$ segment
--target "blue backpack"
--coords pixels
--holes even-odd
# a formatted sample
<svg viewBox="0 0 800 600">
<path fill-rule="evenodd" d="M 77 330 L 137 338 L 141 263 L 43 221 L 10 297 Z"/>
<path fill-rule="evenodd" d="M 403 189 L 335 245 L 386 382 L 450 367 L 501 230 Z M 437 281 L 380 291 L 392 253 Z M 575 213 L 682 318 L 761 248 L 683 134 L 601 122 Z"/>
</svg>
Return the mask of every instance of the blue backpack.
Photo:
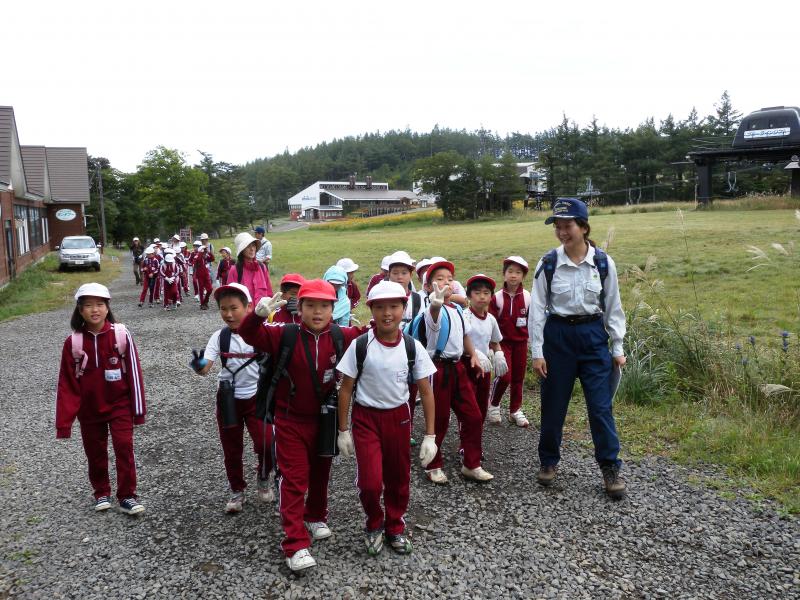
<svg viewBox="0 0 800 600">
<path fill-rule="evenodd" d="M 410 322 L 406 326 L 404 331 L 419 341 L 427 350 L 427 334 L 424 316 L 425 312 L 421 312 Z M 449 312 L 443 308 L 443 317 L 441 321 L 441 326 L 437 340 L 435 352 L 433 359 L 435 360 L 441 357 L 450 335 L 451 325 Z M 465 331 L 462 306 L 456 304 L 455 307 L 461 320 L 462 327 L 462 331 Z"/>
<path fill-rule="evenodd" d="M 534 275 L 534 279 L 538 279 L 540 273 L 544 272 L 546 281 L 547 295 L 546 307 L 549 309 L 551 305 L 551 286 L 553 277 L 557 263 L 557 249 L 552 249 L 542 257 L 540 266 Z M 595 266 L 599 274 L 601 283 L 601 292 L 599 298 L 601 308 L 605 313 L 605 283 L 608 273 L 608 255 L 599 248 L 595 248 L 595 254 L 594 258 Z"/>
</svg>

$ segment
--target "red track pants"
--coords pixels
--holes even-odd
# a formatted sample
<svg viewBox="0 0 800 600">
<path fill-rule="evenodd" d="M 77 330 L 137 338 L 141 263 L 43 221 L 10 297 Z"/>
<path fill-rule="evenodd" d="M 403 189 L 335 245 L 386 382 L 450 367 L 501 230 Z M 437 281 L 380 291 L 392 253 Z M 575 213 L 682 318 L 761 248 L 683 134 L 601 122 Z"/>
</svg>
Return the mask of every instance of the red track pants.
<svg viewBox="0 0 800 600">
<path fill-rule="evenodd" d="M 438 450 L 434 459 L 427 468 L 429 470 L 441 468 L 443 464 L 441 449 L 442 443 L 449 427 L 451 408 L 459 421 L 460 446 L 463 450 L 463 463 L 467 468 L 474 469 L 481 465 L 482 443 L 482 426 L 481 413 L 476 401 L 474 391 L 465 366 L 461 361 L 455 362 L 435 361 L 437 371 L 433 378 L 433 388 L 435 400 L 435 431 Z"/>
<path fill-rule="evenodd" d="M 133 420 L 128 402 L 122 401 L 106 419 L 102 421 L 89 423 L 81 422 L 80 427 L 84 450 L 87 457 L 89 479 L 94 491 L 95 498 L 111 495 L 108 464 L 108 435 L 110 430 L 115 457 L 117 477 L 117 497 L 120 501 L 127 498 L 136 497 L 136 486 L 137 480 L 133 442 Z"/>
<path fill-rule="evenodd" d="M 198 287 L 201 305 L 207 305 L 213 288 L 210 274 L 206 271 L 197 274 L 196 281 Z"/>
<path fill-rule="evenodd" d="M 164 307 L 176 304 L 179 299 L 179 291 L 178 282 L 177 280 L 172 284 L 167 283 L 169 282 L 164 281 Z"/>
<path fill-rule="evenodd" d="M 482 377 L 478 377 L 475 370 L 467 369 L 469 377 L 474 389 L 477 404 L 482 417 L 482 423 L 484 423 L 488 409 L 492 382 L 490 373 L 484 373 Z"/>
<path fill-rule="evenodd" d="M 357 464 L 356 484 L 359 491 L 359 497 L 367 517 L 366 530 L 384 529 L 387 534 L 394 535 L 404 532 L 405 526 L 404 515 L 408 505 L 410 490 L 410 444 L 411 418 L 408 403 L 392 409 L 378 409 L 354 404 L 352 415 L 352 433 Z M 385 513 L 381 505 L 381 495 L 384 501 Z"/>
<path fill-rule="evenodd" d="M 513 414 L 522 408 L 523 387 L 525 372 L 527 368 L 527 360 L 528 346 L 527 341 L 508 341 L 502 340 L 501 345 L 510 370 L 503 377 L 495 378 L 492 388 L 491 401 L 492 406 L 499 406 L 503 396 L 510 383 L 510 397 L 509 412 Z"/>
<path fill-rule="evenodd" d="M 277 463 L 276 467 L 279 474 L 279 507 L 285 536 L 280 546 L 288 557 L 293 556 L 296 551 L 309 547 L 312 542 L 303 522 L 327 522 L 328 485 L 332 459 L 317 456 L 317 442 L 319 427 L 318 420 L 302 420 L 277 414 L 274 431 Z"/>
<path fill-rule="evenodd" d="M 253 443 L 253 450 L 258 460 L 258 479 L 266 479 L 272 468 L 272 455 L 271 451 L 272 437 L 272 426 L 257 418 L 255 397 L 248 399 L 237 399 L 236 404 L 238 423 L 231 427 L 223 427 L 219 406 L 216 413 L 220 439 L 223 451 L 226 475 L 233 492 L 243 491 L 247 486 L 244 476 L 243 461 L 244 439 L 244 431 L 246 427 Z"/>
<path fill-rule="evenodd" d="M 146 297 L 149 291 L 149 303 L 152 304 L 153 303 L 153 299 L 155 287 L 155 279 L 147 276 L 144 276 L 142 284 L 142 290 L 139 302 L 144 303 Z"/>
</svg>

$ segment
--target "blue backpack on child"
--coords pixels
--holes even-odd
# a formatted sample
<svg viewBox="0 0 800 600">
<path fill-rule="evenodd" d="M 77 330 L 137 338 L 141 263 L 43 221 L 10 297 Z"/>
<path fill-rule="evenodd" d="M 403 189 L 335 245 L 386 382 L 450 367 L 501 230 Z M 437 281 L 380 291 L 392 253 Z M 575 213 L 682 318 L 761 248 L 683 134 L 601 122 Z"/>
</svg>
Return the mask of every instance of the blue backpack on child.
<svg viewBox="0 0 800 600">
<path fill-rule="evenodd" d="M 404 331 L 419 341 L 427 350 L 427 334 L 425 321 L 424 317 L 426 313 L 422 312 L 415 317 L 412 321 L 407 324 Z M 441 320 L 441 326 L 437 340 L 435 352 L 433 359 L 435 360 L 440 358 L 450 336 L 451 325 L 449 312 L 443 308 L 443 316 Z M 463 308 L 459 305 L 454 305 L 461 320 L 462 327 L 462 331 L 465 331 L 463 315 Z"/>
</svg>

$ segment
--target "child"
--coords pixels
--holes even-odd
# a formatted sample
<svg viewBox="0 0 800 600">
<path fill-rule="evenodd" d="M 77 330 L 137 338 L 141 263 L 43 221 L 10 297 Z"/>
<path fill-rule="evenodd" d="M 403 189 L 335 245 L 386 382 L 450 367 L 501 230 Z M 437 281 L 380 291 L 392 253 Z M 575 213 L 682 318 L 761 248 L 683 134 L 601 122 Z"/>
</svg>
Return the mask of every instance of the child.
<svg viewBox="0 0 800 600">
<path fill-rule="evenodd" d="M 408 300 L 406 288 L 394 282 L 379 282 L 369 293 L 367 303 L 375 323 L 375 329 L 364 334 L 348 348 L 337 368 L 344 376 L 339 393 L 338 423 L 339 429 L 337 442 L 342 456 L 349 457 L 356 454 L 359 496 L 366 515 L 366 545 L 369 555 L 376 555 L 381 551 L 385 537 L 392 549 L 401 554 L 409 554 L 412 550 L 411 542 L 405 533 L 404 515 L 409 502 L 411 414 L 407 402 L 409 382 L 414 380 L 421 393 L 427 431 L 420 452 L 421 466 L 426 467 L 436 454 L 434 419 L 434 399 L 428 378 L 437 371 L 422 345 L 401 332 L 402 317 Z M 353 401 L 352 434 L 347 426 L 351 397 Z M 408 343 L 412 346 L 414 357 L 410 357 Z M 383 494 L 385 516 L 380 501 Z"/>
<path fill-rule="evenodd" d="M 301 285 L 305 282 L 305 278 L 301 275 L 296 273 L 288 273 L 282 278 L 280 284 L 282 299 L 286 301 L 285 305 L 279 308 L 269 316 L 268 321 L 271 323 L 293 323 L 298 324 L 302 323 L 299 312 L 297 295 Z"/>
<path fill-rule="evenodd" d="M 258 261 L 256 257 L 260 242 L 247 232 L 238 233 L 234 240 L 236 251 L 236 263 L 229 268 L 226 283 L 240 282 L 247 287 L 256 306 L 262 297 L 272 297 L 272 288 L 268 270 L 265 264 Z"/>
<path fill-rule="evenodd" d="M 284 302 L 278 293 L 274 298 L 265 297 L 257 304 L 254 313 L 247 314 L 238 331 L 247 344 L 272 356 L 280 356 L 285 347 L 281 342 L 284 329 L 293 328 L 296 335 L 284 377 L 280 378 L 275 392 L 274 429 L 280 500 L 279 504 L 285 536 L 281 544 L 289 568 L 293 571 L 300 571 L 317 565 L 308 550 L 311 543 L 309 531 L 315 542 L 332 536 L 327 523 L 328 486 L 332 455 L 320 456 L 317 447 L 320 432 L 321 404 L 329 405 L 336 386 L 335 367 L 347 346 L 362 332 L 357 328 L 335 326 L 331 321 L 336 294 L 328 282 L 318 279 L 304 281 L 298 294 L 302 325 L 264 325 L 264 319 Z M 334 441 L 336 425 L 334 421 L 333 426 Z"/>
<path fill-rule="evenodd" d="M 348 279 L 347 273 L 340 267 L 335 265 L 328 268 L 323 276 L 323 280 L 327 281 L 334 287 L 337 297 L 334 307 L 332 318 L 334 323 L 343 326 L 349 326 L 351 321 L 350 301 L 346 293 L 346 286 Z"/>
<path fill-rule="evenodd" d="M 494 316 L 487 311 L 497 283 L 492 278 L 483 274 L 478 274 L 468 279 L 466 291 L 471 306 L 464 312 L 464 318 L 470 327 L 469 336 L 476 350 L 484 355 L 492 357 L 495 371 L 495 378 L 503 376 L 509 369 L 499 343 L 503 338 L 497 322 Z M 489 405 L 490 385 L 490 379 L 487 373 L 478 378 L 471 369 L 468 373 L 475 389 L 476 400 L 484 423 Z"/>
<path fill-rule="evenodd" d="M 433 377 L 433 386 L 435 402 L 436 456 L 428 466 L 427 476 L 435 484 L 445 484 L 448 480 L 442 469 L 441 445 L 448 428 L 451 407 L 458 418 L 463 459 L 462 474 L 465 478 L 481 482 L 492 480 L 493 476 L 481 467 L 482 449 L 482 425 L 481 414 L 476 402 L 474 391 L 467 375 L 467 368 L 461 357 L 468 357 L 469 368 L 480 369 L 479 361 L 469 336 L 469 326 L 464 320 L 459 309 L 449 301 L 455 268 L 451 262 L 444 260 L 432 263 L 425 275 L 425 290 L 430 292 L 430 302 L 428 307 L 412 324 L 413 335 L 422 341 L 438 370 Z M 446 337 L 439 345 L 439 335 Z M 425 333 L 420 329 L 424 322 Z"/>
<path fill-rule="evenodd" d="M 189 263 L 192 267 L 192 280 L 194 296 L 195 301 L 200 302 L 198 281 L 196 275 L 196 271 L 195 264 L 200 254 L 199 250 L 203 243 L 198 239 L 193 242 L 193 249 L 190 254 Z"/>
<path fill-rule="evenodd" d="M 227 275 L 230 268 L 234 262 L 231 255 L 231 251 L 229 247 L 222 247 L 220 251 L 221 257 L 217 268 L 216 279 L 218 285 L 224 285 L 227 280 Z"/>
<path fill-rule="evenodd" d="M 189 277 L 189 271 L 191 267 L 190 260 L 191 253 L 188 250 L 186 242 L 181 241 L 179 245 L 180 250 L 178 254 L 181 258 L 182 263 L 181 278 L 182 294 L 189 295 L 188 281 Z"/>
<path fill-rule="evenodd" d="M 220 439 L 223 450 L 225 468 L 231 494 L 224 511 L 231 514 L 241 512 L 245 497 L 246 484 L 242 460 L 244 428 L 248 430 L 258 462 L 258 498 L 265 502 L 274 501 L 274 492 L 269 483 L 269 474 L 272 469 L 272 429 L 256 417 L 256 394 L 259 376 L 259 365 L 256 359 L 260 356 L 252 347 L 244 342 L 237 331 L 242 321 L 251 309 L 249 290 L 241 284 L 235 283 L 218 287 L 213 294 L 218 304 L 220 315 L 226 326 L 214 333 L 209 340 L 203 353 L 195 358 L 190 364 L 199 375 L 206 375 L 211 369 L 215 361 L 220 357 L 221 367 L 218 377 L 220 383 L 216 399 L 216 413 Z M 227 397 L 223 387 L 227 388 L 228 384 L 233 388 L 233 399 Z M 225 402 L 232 402 L 234 407 L 225 406 Z"/>
<path fill-rule="evenodd" d="M 466 308 L 468 304 L 466 291 L 460 282 L 454 279 L 451 284 L 451 289 L 450 302 L 460 305 L 462 308 Z M 417 265 L 417 270 L 422 269 L 422 273 L 419 276 L 421 282 L 424 274 L 433 263 L 440 262 L 448 262 L 442 256 L 435 256 L 434 257 L 420 261 L 423 266 Z"/>
<path fill-rule="evenodd" d="M 178 272 L 176 280 L 177 294 L 177 299 L 176 306 L 180 306 L 183 300 L 182 292 L 183 282 L 186 277 L 188 266 L 183 250 L 185 246 L 185 242 L 179 242 L 177 248 L 173 253 Z M 179 245 L 183 243 L 183 248 Z"/>
<path fill-rule="evenodd" d="M 144 303 L 146 295 L 149 293 L 149 308 L 153 308 L 153 303 L 156 281 L 160 267 L 160 263 L 155 257 L 155 249 L 151 246 L 145 250 L 144 257 L 141 268 L 142 272 L 143 284 L 138 307 L 141 308 Z"/>
<path fill-rule="evenodd" d="M 75 294 L 76 304 L 70 323 L 73 334 L 65 340 L 62 353 L 57 392 L 55 424 L 57 439 L 69 438 L 75 417 L 79 421 L 84 450 L 87 456 L 89 479 L 94 489 L 94 511 L 104 511 L 111 507 L 111 489 L 109 480 L 107 442 L 110 430 L 114 450 L 117 476 L 117 496 L 122 512 L 133 515 L 143 512 L 145 507 L 138 502 L 136 492 L 137 477 L 133 444 L 133 426 L 144 423 L 146 411 L 143 378 L 137 350 L 132 337 L 124 326 L 116 323 L 109 304 L 111 296 L 107 288 L 97 282 L 81 285 Z"/>
<path fill-rule="evenodd" d="M 499 404 L 510 383 L 509 421 L 520 427 L 526 428 L 530 425 L 522 409 L 524 375 L 527 367 L 528 335 L 528 312 L 530 305 L 530 293 L 523 289 L 522 284 L 529 269 L 528 264 L 521 256 L 510 256 L 503 261 L 504 286 L 502 290 L 495 293 L 492 298 L 489 310 L 496 318 L 503 337 L 501 345 L 508 361 L 508 371 L 503 377 L 496 377 L 492 385 L 491 404 L 488 414 L 489 423 L 499 424 L 501 419 Z"/>
<path fill-rule="evenodd" d="M 373 275 L 368 283 L 367 290 L 367 295 L 369 292 L 375 285 L 381 281 L 386 280 L 388 273 L 388 262 L 389 256 L 386 256 L 382 259 L 379 273 Z"/>
<path fill-rule="evenodd" d="M 361 298 L 361 294 L 357 283 L 355 279 L 355 272 L 359 269 L 359 265 L 357 264 L 349 258 L 343 258 L 336 262 L 336 265 L 344 269 L 348 277 L 346 292 L 351 304 L 351 312 L 358 306 Z"/>
<path fill-rule="evenodd" d="M 538 448 L 540 467 L 537 479 L 542 486 L 550 486 L 556 477 L 563 427 L 576 376 L 581 380 L 597 462 L 601 469 L 606 493 L 613 500 L 621 499 L 626 494 L 626 482 L 620 477 L 619 440 L 612 411 L 611 369 L 621 369 L 626 361 L 623 350 L 623 339 L 626 331 L 625 316 L 621 303 L 616 268 L 613 260 L 594 245 L 590 238 L 589 213 L 584 201 L 572 198 L 559 198 L 553 206 L 553 215 L 545 220 L 545 224 L 553 223 L 555 234 L 561 245 L 541 259 L 535 272 L 529 323 L 533 369 L 541 379 L 541 433 Z"/>
<path fill-rule="evenodd" d="M 176 263 L 174 253 L 169 248 L 165 253 L 164 261 L 160 268 L 159 273 L 163 283 L 164 297 L 164 310 L 167 311 L 174 305 L 175 309 L 180 306 L 179 297 L 179 268 Z"/>
<path fill-rule="evenodd" d="M 164 254 L 161 242 L 154 242 L 154 256 L 158 262 L 158 270 L 156 271 L 154 295 L 156 304 L 160 304 L 161 302 L 163 282 L 160 273 L 160 267 L 164 258 Z"/>
<path fill-rule="evenodd" d="M 211 274 L 209 264 L 214 263 L 214 256 L 211 251 L 207 246 L 201 245 L 198 250 L 198 253 L 193 263 L 195 276 L 199 293 L 200 310 L 208 310 L 208 304 L 211 294 L 213 288 L 211 280 Z"/>
</svg>

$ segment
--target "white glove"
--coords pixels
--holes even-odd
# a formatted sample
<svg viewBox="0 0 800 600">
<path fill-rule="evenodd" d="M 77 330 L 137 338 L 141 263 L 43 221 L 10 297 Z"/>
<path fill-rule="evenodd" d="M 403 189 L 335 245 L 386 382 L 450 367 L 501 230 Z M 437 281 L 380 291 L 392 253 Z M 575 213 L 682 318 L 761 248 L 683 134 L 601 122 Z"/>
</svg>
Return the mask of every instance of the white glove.
<svg viewBox="0 0 800 600">
<path fill-rule="evenodd" d="M 422 467 L 427 467 L 435 457 L 438 451 L 435 440 L 435 435 L 425 435 L 420 448 L 420 452 L 419 456 Z"/>
<path fill-rule="evenodd" d="M 265 318 L 269 316 L 273 312 L 282 306 L 284 306 L 287 302 L 286 300 L 282 300 L 282 292 L 278 292 L 272 297 L 264 297 L 259 300 L 255 309 L 255 313 L 260 317 Z"/>
<path fill-rule="evenodd" d="M 337 438 L 337 445 L 342 456 L 349 458 L 354 455 L 354 445 L 350 431 L 346 430 L 347 431 L 339 431 Z"/>
<path fill-rule="evenodd" d="M 501 377 L 508 373 L 508 366 L 503 350 L 499 350 L 494 353 L 494 359 L 495 377 Z"/>
<path fill-rule="evenodd" d="M 480 364 L 482 371 L 486 373 L 491 371 L 492 367 L 491 362 L 487 356 L 479 350 L 475 349 L 475 354 Z"/>
<path fill-rule="evenodd" d="M 433 291 L 429 295 L 430 306 L 434 307 L 441 308 L 444 303 L 445 295 L 445 291 L 448 286 L 445 286 L 440 288 L 436 282 L 433 282 Z"/>
</svg>

